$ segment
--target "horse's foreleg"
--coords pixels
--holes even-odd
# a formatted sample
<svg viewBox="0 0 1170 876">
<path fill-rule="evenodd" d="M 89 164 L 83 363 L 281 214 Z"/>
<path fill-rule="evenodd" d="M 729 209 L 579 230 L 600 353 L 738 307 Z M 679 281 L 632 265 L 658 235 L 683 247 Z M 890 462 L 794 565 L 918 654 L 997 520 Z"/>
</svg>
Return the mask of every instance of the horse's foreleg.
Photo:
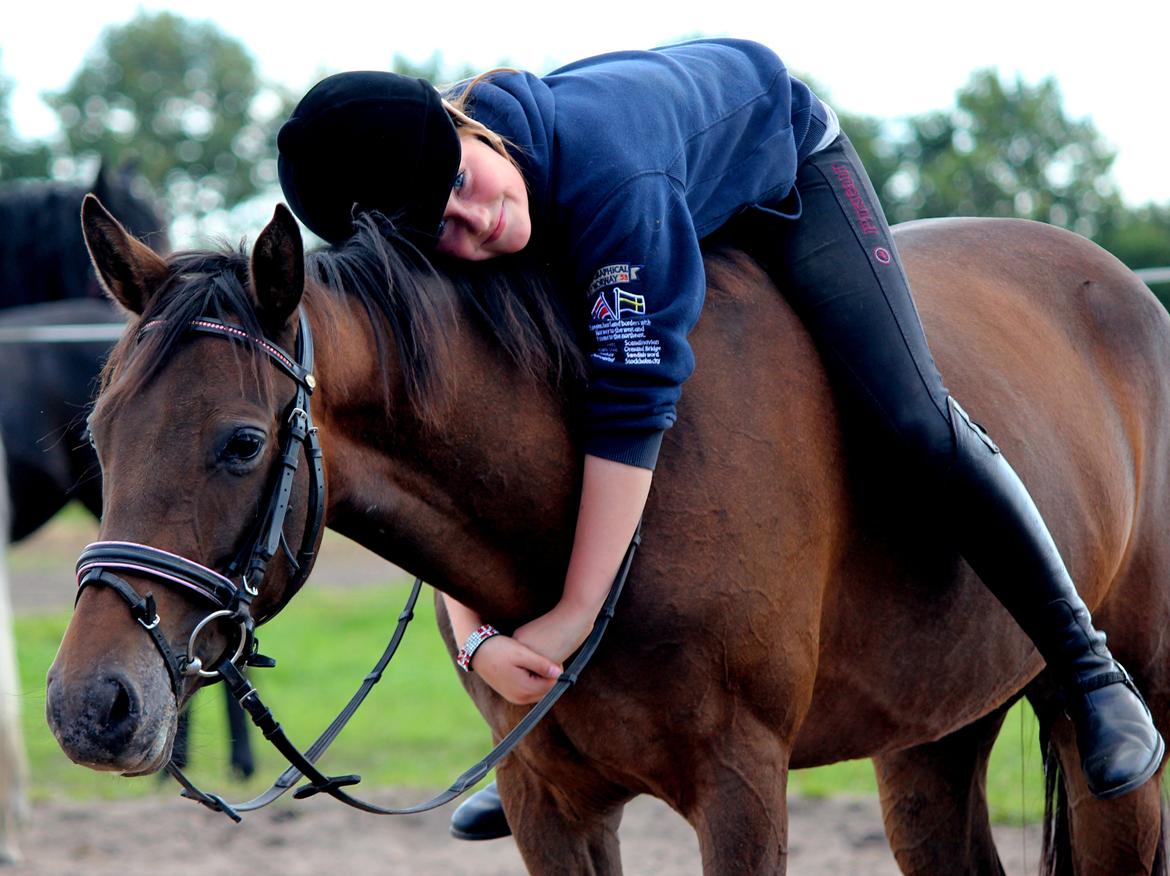
<svg viewBox="0 0 1170 876">
<path fill-rule="evenodd" d="M 1089 792 L 1082 775 L 1072 722 L 1062 715 L 1051 724 L 1050 741 L 1059 759 L 1064 795 L 1057 795 L 1052 844 L 1046 851 L 1052 873 L 1074 872 L 1079 876 L 1144 876 L 1165 871 L 1165 861 L 1160 861 L 1162 829 L 1161 771 L 1142 787 L 1121 797 L 1108 801 L 1097 800 Z"/>
<path fill-rule="evenodd" d="M 781 748 L 771 734 L 762 734 L 758 740 L 737 738 L 735 748 L 700 754 L 679 763 L 689 763 L 692 786 L 679 808 L 698 834 L 704 876 L 724 876 L 728 874 L 785 874 L 788 855 L 788 822 L 787 807 L 788 751 Z"/>
<path fill-rule="evenodd" d="M 617 832 L 627 794 L 618 796 L 607 791 L 597 793 L 581 792 L 592 784 L 575 781 L 567 776 L 558 776 L 554 785 L 517 758 L 512 758 L 497 771 L 498 788 L 508 822 L 527 870 L 533 876 L 552 874 L 600 876 L 620 876 L 622 870 Z M 571 795 L 563 789 L 575 788 Z"/>
<path fill-rule="evenodd" d="M 904 874 L 970 873 L 1000 876 L 1004 871 L 993 842 L 986 801 L 984 783 L 989 755 L 1009 706 L 1005 707 L 935 742 L 874 758 L 886 834 L 898 865 Z"/>
</svg>

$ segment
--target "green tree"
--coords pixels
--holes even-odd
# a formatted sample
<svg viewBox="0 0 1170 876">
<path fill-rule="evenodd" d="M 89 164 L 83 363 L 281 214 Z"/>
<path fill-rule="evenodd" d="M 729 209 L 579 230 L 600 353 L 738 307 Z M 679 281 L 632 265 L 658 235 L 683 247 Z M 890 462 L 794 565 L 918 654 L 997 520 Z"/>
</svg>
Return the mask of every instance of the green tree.
<svg viewBox="0 0 1170 876">
<path fill-rule="evenodd" d="M 1162 205 L 1148 204 L 1138 208 L 1122 208 L 1117 210 L 1094 239 L 1132 269 L 1170 267 L 1170 204 Z M 1164 304 L 1170 306 L 1170 282 L 1157 282 L 1149 284 L 1152 290 Z"/>
<path fill-rule="evenodd" d="M 879 118 L 849 112 L 836 105 L 829 89 L 818 81 L 802 72 L 793 71 L 793 75 L 809 86 L 813 93 L 833 108 L 837 115 L 842 129 L 849 138 L 864 166 L 884 209 L 889 210 L 890 202 L 889 183 L 899 166 L 900 158 L 897 144 L 891 139 L 887 124 Z"/>
<path fill-rule="evenodd" d="M 1049 78 L 1032 87 L 1019 79 L 1006 85 L 994 70 L 981 70 L 959 91 L 955 108 L 910 118 L 893 189 L 897 196 L 892 210 L 896 219 L 954 215 L 1011 216 L 1041 220 L 1093 236 L 1121 202 L 1109 174 L 1114 156 L 1090 121 L 1071 120 L 1064 111 L 1056 82 Z"/>
<path fill-rule="evenodd" d="M 0 182 L 8 182 L 19 178 L 38 177 L 45 177 L 49 174 L 50 157 L 49 148 L 45 144 L 25 143 L 16 134 L 12 125 L 10 107 L 12 84 L 9 78 L 0 74 Z"/>
<path fill-rule="evenodd" d="M 1170 266 L 1170 205 L 1148 204 L 1142 207 L 1118 210 L 1102 228 L 1096 238 L 1098 242 L 1133 269 Z"/>
<path fill-rule="evenodd" d="M 268 113 L 263 112 L 262 88 L 251 56 L 240 43 L 210 23 L 193 21 L 165 12 L 156 14 L 141 13 L 127 24 L 108 28 L 64 91 L 46 97 L 60 119 L 69 153 L 76 158 L 98 157 L 112 165 L 130 160 L 170 205 L 173 215 L 202 217 L 218 210 L 228 209 L 273 182 L 272 129 L 284 101 L 268 99 Z"/>
</svg>

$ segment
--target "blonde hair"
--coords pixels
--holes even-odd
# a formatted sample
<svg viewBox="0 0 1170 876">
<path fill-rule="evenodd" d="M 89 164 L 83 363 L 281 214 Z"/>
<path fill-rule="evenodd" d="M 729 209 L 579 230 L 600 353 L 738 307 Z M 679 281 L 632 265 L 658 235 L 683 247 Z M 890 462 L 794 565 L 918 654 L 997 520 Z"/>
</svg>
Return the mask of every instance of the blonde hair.
<svg viewBox="0 0 1170 876">
<path fill-rule="evenodd" d="M 500 67 L 484 72 L 474 77 L 460 93 L 450 98 L 442 97 L 442 105 L 452 119 L 458 133 L 466 133 L 481 139 L 510 162 L 519 171 L 520 167 L 508 147 L 516 148 L 512 143 L 468 114 L 468 106 L 472 101 L 472 93 L 476 87 L 487 81 L 493 76 L 502 73 L 519 73 L 517 69 Z"/>
</svg>

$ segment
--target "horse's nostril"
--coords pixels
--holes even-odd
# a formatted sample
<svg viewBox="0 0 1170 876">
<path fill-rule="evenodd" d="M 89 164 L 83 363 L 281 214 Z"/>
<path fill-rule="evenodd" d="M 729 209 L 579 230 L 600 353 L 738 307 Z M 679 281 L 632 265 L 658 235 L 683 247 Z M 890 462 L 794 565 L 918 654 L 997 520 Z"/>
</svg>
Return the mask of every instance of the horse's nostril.
<svg viewBox="0 0 1170 876">
<path fill-rule="evenodd" d="M 123 723 L 130 717 L 133 710 L 133 703 L 130 693 L 120 680 L 112 679 L 111 681 L 115 688 L 115 691 L 108 718 L 108 722 L 112 727 Z"/>
<path fill-rule="evenodd" d="M 65 753 L 73 760 L 99 769 L 120 768 L 124 763 L 137 762 L 144 746 L 149 746 L 156 735 L 154 729 L 147 730 L 147 738 L 143 738 L 145 711 L 143 696 L 139 688 L 121 671 L 100 673 L 89 682 L 79 681 L 69 684 L 56 677 L 50 680 L 47 691 L 46 716 L 51 729 Z"/>
<path fill-rule="evenodd" d="M 94 724 L 109 750 L 115 752 L 121 750 L 133 737 L 137 729 L 141 712 L 140 701 L 134 689 L 121 676 L 111 675 L 95 691 L 90 704 L 95 718 Z"/>
</svg>

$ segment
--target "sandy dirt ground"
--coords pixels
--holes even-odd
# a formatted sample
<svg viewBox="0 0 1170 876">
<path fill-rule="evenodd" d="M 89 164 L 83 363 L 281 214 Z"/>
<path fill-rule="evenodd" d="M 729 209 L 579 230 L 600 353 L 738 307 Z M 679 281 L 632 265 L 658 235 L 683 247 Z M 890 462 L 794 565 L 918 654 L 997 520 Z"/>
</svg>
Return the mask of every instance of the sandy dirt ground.
<svg viewBox="0 0 1170 876">
<path fill-rule="evenodd" d="M 446 833 L 450 807 L 420 816 L 378 817 L 358 813 L 327 800 L 282 803 L 246 817 L 240 826 L 182 799 L 166 798 L 83 804 L 52 803 L 34 806 L 20 836 L 25 861 L 0 870 L 13 876 L 150 876 L 195 870 L 210 875 L 246 873 L 256 876 L 298 876 L 312 874 L 381 874 L 501 876 L 526 872 L 512 839 L 472 844 L 454 840 Z M 790 800 L 790 874 L 814 876 L 891 876 L 899 872 L 883 833 L 877 799 L 834 798 Z M 619 834 L 626 874 L 700 874 L 701 866 L 696 838 L 684 820 L 658 801 L 642 798 L 628 806 Z M 67 530 L 52 526 L 13 551 L 14 559 L 38 557 L 38 568 L 16 569 L 12 575 L 13 605 L 19 614 L 72 604 L 70 570 L 78 551 L 93 534 L 75 526 Z M 323 586 L 355 586 L 387 578 L 386 563 L 341 539 L 330 539 L 313 578 Z M 995 831 L 1001 857 L 1008 874 L 1036 873 L 1040 828 L 1002 828 Z M 384 805 L 404 805 L 428 798 L 429 793 L 389 788 L 368 792 L 371 799 Z"/>
<path fill-rule="evenodd" d="M 253 876 L 297 876 L 391 874 L 474 876 L 507 876 L 526 872 L 512 839 L 472 844 L 453 840 L 447 833 L 447 812 L 384 818 L 349 812 L 329 801 L 294 803 L 273 812 L 255 813 L 237 826 L 184 800 L 156 802 L 122 801 L 99 806 L 57 805 L 35 808 L 24 835 L 26 862 L 3 870 L 13 876 L 151 876 L 197 870 L 210 876 L 247 873 Z M 795 876 L 895 876 L 899 873 L 883 834 L 876 799 L 796 800 L 791 803 L 789 873 Z M 629 806 L 620 831 L 624 871 L 632 876 L 697 876 L 701 871 L 697 844 L 688 824 L 657 801 L 640 798 Z M 999 851 L 1009 874 L 1035 873 L 1040 834 L 1009 829 L 998 832 Z M 400 805 L 421 799 L 417 790 L 408 795 L 388 789 L 371 795 L 375 801 Z"/>
</svg>

